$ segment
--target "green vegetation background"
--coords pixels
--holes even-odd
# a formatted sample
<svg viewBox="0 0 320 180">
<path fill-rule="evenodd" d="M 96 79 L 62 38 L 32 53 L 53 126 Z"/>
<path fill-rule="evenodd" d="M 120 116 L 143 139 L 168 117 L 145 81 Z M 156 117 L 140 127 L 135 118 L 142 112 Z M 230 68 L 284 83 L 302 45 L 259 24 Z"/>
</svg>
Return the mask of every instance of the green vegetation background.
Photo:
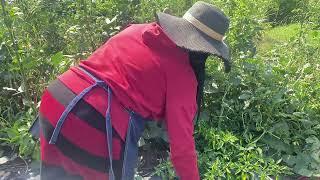
<svg viewBox="0 0 320 180">
<path fill-rule="evenodd" d="M 319 0 L 206 0 L 222 9 L 231 19 L 230 31 L 226 40 L 232 48 L 233 70 L 228 74 L 223 73 L 223 65 L 213 56 L 208 64 L 204 107 L 200 119 L 197 123 L 195 136 L 199 158 L 200 173 L 203 179 L 260 179 L 304 176 L 313 177 L 320 177 L 320 8 Z M 24 158 L 38 159 L 39 153 L 38 145 L 30 136 L 27 131 L 36 114 L 42 92 L 46 85 L 58 75 L 87 56 L 109 38 L 131 22 L 138 23 L 154 21 L 154 13 L 168 8 L 175 15 L 181 15 L 196 1 L 190 0 L 63 0 L 56 1 L 45 0 L 1 0 L 0 37 L 0 155 L 2 147 L 9 147 Z M 154 172 L 167 179 L 174 179 L 175 175 L 169 160 L 163 160 Z M 145 133 L 143 147 L 148 147 L 151 138 L 159 137 L 165 140 L 165 135 L 151 124 Z"/>
</svg>

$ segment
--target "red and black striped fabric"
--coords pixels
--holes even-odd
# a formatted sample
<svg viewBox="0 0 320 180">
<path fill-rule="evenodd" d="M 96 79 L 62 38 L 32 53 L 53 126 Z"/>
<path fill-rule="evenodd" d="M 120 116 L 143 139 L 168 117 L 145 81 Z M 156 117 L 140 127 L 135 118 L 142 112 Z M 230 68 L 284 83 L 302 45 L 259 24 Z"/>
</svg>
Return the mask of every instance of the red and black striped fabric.
<svg viewBox="0 0 320 180">
<path fill-rule="evenodd" d="M 68 103 L 77 95 L 66 86 L 58 79 L 51 83 L 42 96 L 39 115 L 41 132 L 40 134 L 41 156 L 41 179 L 45 180 L 70 179 L 82 179 L 86 180 L 101 179 L 108 179 L 109 165 L 105 124 L 105 115 L 97 111 L 95 107 L 88 103 L 82 98 L 69 114 L 62 128 L 56 144 L 50 144 L 48 143 L 58 120 Z M 113 154 L 113 167 L 116 179 L 120 179 L 121 175 L 125 143 L 113 128 L 113 138 L 112 142 Z"/>
</svg>

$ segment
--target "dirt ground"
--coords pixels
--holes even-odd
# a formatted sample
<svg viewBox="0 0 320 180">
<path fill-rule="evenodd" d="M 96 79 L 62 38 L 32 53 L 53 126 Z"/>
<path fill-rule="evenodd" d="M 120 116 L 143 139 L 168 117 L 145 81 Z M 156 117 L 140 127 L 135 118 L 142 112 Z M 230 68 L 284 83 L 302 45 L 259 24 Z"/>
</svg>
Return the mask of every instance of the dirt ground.
<svg viewBox="0 0 320 180">
<path fill-rule="evenodd" d="M 22 159 L 15 154 L 11 154 L 8 152 L 0 157 L 0 180 L 41 180 L 39 175 L 40 171 L 39 166 L 40 168 L 40 162 Z M 154 171 L 154 167 L 156 167 L 159 163 L 159 159 L 166 159 L 168 154 L 164 151 L 148 150 L 149 151 L 141 150 L 139 154 L 140 156 L 140 161 L 137 174 L 145 178 L 142 179 L 162 180 L 160 179 L 162 178 L 154 176 L 151 178 Z"/>
<path fill-rule="evenodd" d="M 9 160 L 5 163 L 0 165 L 0 180 L 40 180 L 39 173 L 39 163 L 37 162 L 26 161 L 22 159 L 17 157 L 15 158 L 9 158 L 5 156 L 1 159 L 7 158 Z"/>
</svg>

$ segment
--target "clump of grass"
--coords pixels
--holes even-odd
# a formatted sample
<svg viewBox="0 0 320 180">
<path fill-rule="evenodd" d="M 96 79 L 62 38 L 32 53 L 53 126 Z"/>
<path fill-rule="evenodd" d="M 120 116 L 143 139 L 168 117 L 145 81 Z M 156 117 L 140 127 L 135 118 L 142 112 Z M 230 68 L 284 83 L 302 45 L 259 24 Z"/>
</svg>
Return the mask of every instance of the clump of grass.
<svg viewBox="0 0 320 180">
<path fill-rule="evenodd" d="M 290 25 L 279 26 L 265 30 L 263 34 L 262 39 L 258 44 L 258 52 L 263 53 L 270 51 L 271 49 L 277 45 L 281 45 L 282 44 L 287 43 L 298 38 L 301 34 L 301 31 L 303 31 L 306 38 L 305 37 L 306 42 L 315 47 L 320 45 L 320 41 L 318 37 L 318 34 L 320 34 L 320 30 L 310 29 L 302 30 L 300 24 L 288 24 Z"/>
</svg>

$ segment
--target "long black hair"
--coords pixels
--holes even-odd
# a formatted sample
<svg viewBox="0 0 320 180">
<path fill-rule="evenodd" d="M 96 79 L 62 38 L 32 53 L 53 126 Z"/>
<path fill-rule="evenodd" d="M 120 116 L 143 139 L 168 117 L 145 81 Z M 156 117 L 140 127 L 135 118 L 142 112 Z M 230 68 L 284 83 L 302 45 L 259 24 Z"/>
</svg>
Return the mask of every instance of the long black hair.
<svg viewBox="0 0 320 180">
<path fill-rule="evenodd" d="M 201 107 L 203 100 L 204 89 L 205 75 L 205 67 L 206 59 L 207 59 L 209 55 L 205 53 L 192 51 L 189 51 L 189 60 L 196 77 L 198 84 L 197 89 L 197 93 L 196 97 L 198 109 L 198 114 L 197 118 L 198 120 L 201 111 Z"/>
</svg>

